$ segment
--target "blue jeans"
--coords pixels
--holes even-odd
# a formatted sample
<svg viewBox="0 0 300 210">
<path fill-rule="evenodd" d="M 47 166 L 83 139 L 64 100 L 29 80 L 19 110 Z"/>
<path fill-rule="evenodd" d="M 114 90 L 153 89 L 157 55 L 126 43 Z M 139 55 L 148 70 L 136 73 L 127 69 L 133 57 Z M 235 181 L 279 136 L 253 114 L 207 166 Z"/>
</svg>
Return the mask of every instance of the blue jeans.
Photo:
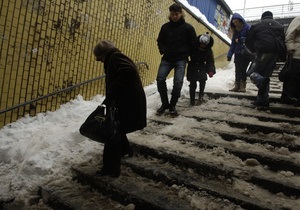
<svg viewBox="0 0 300 210">
<path fill-rule="evenodd" d="M 268 102 L 269 100 L 269 83 L 270 79 L 269 78 L 272 74 L 273 73 L 278 55 L 275 53 L 257 53 L 255 58 L 251 66 L 247 72 L 252 82 L 252 83 L 256 85 L 258 89 L 257 100 L 259 102 Z"/>
<path fill-rule="evenodd" d="M 161 96 L 167 94 L 167 88 L 166 79 L 172 69 L 174 68 L 174 77 L 173 82 L 172 97 L 176 98 L 177 100 L 180 96 L 184 78 L 187 61 L 185 60 L 178 61 L 174 62 L 169 62 L 165 60 L 161 60 L 156 79 L 157 83 L 158 92 L 159 92 Z"/>
<path fill-rule="evenodd" d="M 269 78 L 264 77 L 258 73 L 255 72 L 250 75 L 250 80 L 251 78 L 252 83 L 256 85 L 258 89 L 257 97 L 257 101 L 260 102 L 269 102 Z M 265 82 L 265 84 L 262 83 Z"/>
</svg>

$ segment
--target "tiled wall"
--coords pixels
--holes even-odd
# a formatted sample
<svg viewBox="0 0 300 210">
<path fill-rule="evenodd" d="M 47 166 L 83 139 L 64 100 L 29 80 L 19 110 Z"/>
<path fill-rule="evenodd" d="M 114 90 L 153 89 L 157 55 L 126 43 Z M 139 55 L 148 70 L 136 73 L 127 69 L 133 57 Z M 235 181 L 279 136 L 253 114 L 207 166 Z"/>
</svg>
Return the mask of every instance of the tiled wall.
<svg viewBox="0 0 300 210">
<path fill-rule="evenodd" d="M 143 84 L 148 85 L 155 81 L 157 70 L 160 60 L 160 55 L 157 48 L 156 38 L 162 24 L 168 21 L 168 8 L 174 1 L 168 0 L 62 0 L 1 0 L 0 5 L 1 16 L 0 21 L 0 112 L 23 103 L 61 90 L 94 78 L 103 74 L 103 67 L 100 62 L 96 62 L 92 53 L 93 48 L 100 39 L 108 39 L 114 42 L 118 48 L 134 60 L 138 64 Z M 0 129 L 4 125 L 14 121 L 27 114 L 32 116 L 40 112 L 56 110 L 60 105 L 74 98 L 79 94 L 88 99 L 95 95 L 104 93 L 104 79 L 100 79 L 82 86 L 52 96 L 0 114 Z M 218 68 L 224 66 L 226 57 L 224 53 L 228 52 L 228 45 L 214 35 L 215 41 L 214 51 Z M 196 19 L 186 12 L 186 20 L 194 26 L 198 34 L 209 30 Z"/>
</svg>

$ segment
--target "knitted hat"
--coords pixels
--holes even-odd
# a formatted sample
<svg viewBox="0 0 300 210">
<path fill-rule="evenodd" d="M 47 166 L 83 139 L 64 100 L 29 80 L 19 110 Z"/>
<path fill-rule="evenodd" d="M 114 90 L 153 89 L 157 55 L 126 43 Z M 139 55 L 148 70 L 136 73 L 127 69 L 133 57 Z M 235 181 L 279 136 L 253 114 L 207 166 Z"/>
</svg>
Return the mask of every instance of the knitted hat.
<svg viewBox="0 0 300 210">
<path fill-rule="evenodd" d="M 116 48 L 112 42 L 108 40 L 103 40 L 101 41 L 95 46 L 93 51 L 95 56 L 98 57 Z"/>
<path fill-rule="evenodd" d="M 204 34 L 200 36 L 199 39 L 199 43 L 204 43 L 202 44 L 208 45 L 210 41 L 210 35 L 206 34 Z"/>
<path fill-rule="evenodd" d="M 268 17 L 273 19 L 273 13 L 269 11 L 264 12 L 261 16 L 261 19 L 263 19 L 267 17 Z"/>
</svg>

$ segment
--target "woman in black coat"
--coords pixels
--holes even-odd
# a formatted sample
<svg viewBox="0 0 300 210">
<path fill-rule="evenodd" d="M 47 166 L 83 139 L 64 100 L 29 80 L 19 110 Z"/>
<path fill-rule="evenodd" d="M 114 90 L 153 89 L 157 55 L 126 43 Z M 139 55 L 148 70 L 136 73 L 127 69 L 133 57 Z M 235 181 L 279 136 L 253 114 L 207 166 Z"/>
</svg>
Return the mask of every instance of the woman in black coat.
<svg viewBox="0 0 300 210">
<path fill-rule="evenodd" d="M 126 134 L 146 127 L 146 97 L 138 71 L 133 61 L 125 55 L 117 48 L 115 47 L 113 43 L 107 40 L 103 40 L 94 47 L 94 54 L 97 61 L 103 62 L 106 76 L 105 80 L 106 84 L 106 97 L 103 103 L 105 104 L 108 111 L 111 106 L 118 108 L 120 120 L 121 142 L 119 145 L 115 146 L 105 142 L 103 154 L 103 166 L 100 172 L 101 175 L 109 175 L 117 178 L 120 174 L 120 164 L 122 156 L 127 155 L 132 156 L 133 152 L 128 141 Z"/>
</svg>

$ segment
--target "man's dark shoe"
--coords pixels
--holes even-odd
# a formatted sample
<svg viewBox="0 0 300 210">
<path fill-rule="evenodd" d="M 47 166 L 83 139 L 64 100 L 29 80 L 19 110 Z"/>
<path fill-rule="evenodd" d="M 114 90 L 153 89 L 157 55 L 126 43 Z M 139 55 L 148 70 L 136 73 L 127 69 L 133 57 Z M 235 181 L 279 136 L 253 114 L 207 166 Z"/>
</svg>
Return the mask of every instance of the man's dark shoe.
<svg viewBox="0 0 300 210">
<path fill-rule="evenodd" d="M 269 102 L 266 102 L 256 101 L 251 104 L 257 107 L 269 107 Z"/>
<path fill-rule="evenodd" d="M 120 169 L 118 168 L 112 169 L 108 169 L 110 170 L 102 168 L 101 170 L 97 170 L 96 173 L 96 175 L 103 176 L 109 176 L 115 178 L 119 177 L 120 175 Z"/>
<path fill-rule="evenodd" d="M 190 106 L 194 106 L 195 104 L 195 98 L 194 100 L 190 100 Z"/>
<path fill-rule="evenodd" d="M 156 110 L 158 111 L 156 113 L 159 115 L 163 114 L 165 111 L 165 110 L 169 109 L 170 105 L 168 104 L 162 104 L 160 108 Z"/>
<path fill-rule="evenodd" d="M 179 115 L 178 114 L 177 110 L 176 110 L 175 106 L 170 106 L 169 110 L 170 114 L 170 115 L 175 116 Z"/>
<path fill-rule="evenodd" d="M 206 102 L 203 97 L 199 97 L 199 103 L 198 104 L 200 105 Z"/>
<path fill-rule="evenodd" d="M 96 171 L 96 175 L 105 176 L 109 175 L 110 171 L 109 173 L 109 170 L 103 168 L 101 169 Z"/>
</svg>

